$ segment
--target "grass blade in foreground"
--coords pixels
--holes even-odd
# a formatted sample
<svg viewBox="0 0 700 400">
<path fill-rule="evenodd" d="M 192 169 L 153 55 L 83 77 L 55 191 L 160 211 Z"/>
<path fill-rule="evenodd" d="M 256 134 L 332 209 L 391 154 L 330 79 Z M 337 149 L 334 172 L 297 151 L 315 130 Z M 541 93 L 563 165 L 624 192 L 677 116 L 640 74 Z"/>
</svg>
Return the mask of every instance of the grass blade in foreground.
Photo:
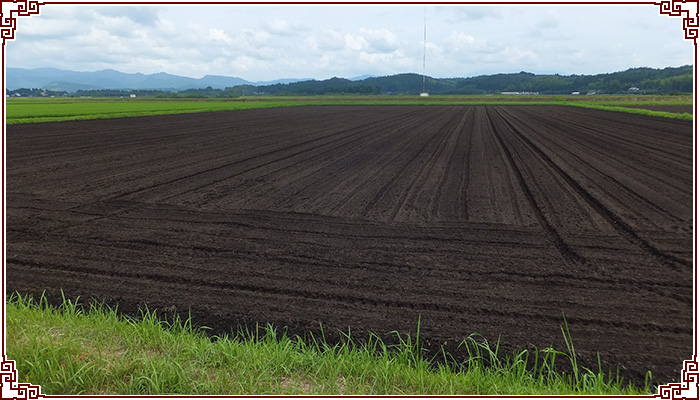
<svg viewBox="0 0 700 400">
<path fill-rule="evenodd" d="M 262 339 L 256 341 L 252 332 L 213 341 L 198 330 L 193 329 L 190 321 L 177 320 L 169 325 L 160 321 L 155 312 L 146 312 L 137 320 L 119 316 L 115 310 L 100 306 L 77 307 L 76 302 L 67 300 L 59 307 L 52 307 L 43 299 L 38 301 L 15 294 L 7 302 L 7 353 L 9 358 L 16 360 L 20 381 L 41 385 L 42 393 L 51 395 L 92 394 L 96 395 L 131 394 L 368 394 L 497 395 L 527 394 L 648 395 L 652 393 L 650 388 L 639 389 L 622 386 L 619 381 L 587 370 L 575 370 L 573 375 L 557 373 L 554 368 L 555 356 L 571 357 L 566 353 L 545 348 L 543 361 L 533 369 L 527 369 L 529 351 L 524 351 L 503 359 L 479 336 L 473 335 L 464 340 L 464 348 L 472 357 L 472 361 L 459 371 L 441 364 L 435 367 L 421 356 L 420 344 L 402 336 L 398 346 L 387 346 L 373 334 L 366 345 L 358 345 L 349 339 L 335 346 L 318 339 L 311 344 L 278 333 L 269 325 Z M 485 355 L 491 360 L 489 368 L 483 361 Z M 567 326 L 565 336 L 571 344 Z"/>
</svg>

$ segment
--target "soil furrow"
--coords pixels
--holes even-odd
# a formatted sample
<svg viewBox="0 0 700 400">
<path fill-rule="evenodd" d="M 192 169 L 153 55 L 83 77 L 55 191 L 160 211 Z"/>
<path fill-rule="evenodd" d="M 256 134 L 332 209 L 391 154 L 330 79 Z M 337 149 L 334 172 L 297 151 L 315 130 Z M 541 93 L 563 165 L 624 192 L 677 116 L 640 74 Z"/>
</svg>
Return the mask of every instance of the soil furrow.
<svg viewBox="0 0 700 400">
<path fill-rule="evenodd" d="M 671 255 L 665 253 L 637 235 L 634 229 L 615 213 L 603 204 L 582 186 L 518 130 L 518 128 L 511 124 L 507 119 L 502 119 L 509 127 L 512 133 L 516 135 L 534 151 L 540 156 L 542 160 L 561 176 L 586 202 L 608 221 L 611 226 L 630 242 L 638 246 L 669 267 L 676 269 L 682 266 L 692 267 L 693 263 L 687 260 Z"/>
<path fill-rule="evenodd" d="M 586 263 L 586 260 L 569 246 L 550 222 L 538 204 L 524 177 L 520 167 L 513 157 L 511 152 L 499 134 L 492 117 L 488 117 L 495 136 L 513 171 L 517 176 L 520 187 L 544 231 L 549 236 L 551 241 L 566 262 L 576 267 L 580 267 Z"/>
<path fill-rule="evenodd" d="M 135 315 L 140 305 L 192 315 L 194 324 L 210 326 L 219 335 L 240 327 L 273 324 L 303 337 L 309 333 L 374 332 L 391 341 L 391 332 L 414 333 L 420 316 L 422 338 L 431 356 L 444 347 L 460 362 L 468 356 L 459 345 L 471 332 L 501 343 L 504 354 L 533 345 L 565 349 L 560 330 L 565 316 L 584 366 L 596 369 L 598 352 L 607 368 L 624 368 L 624 377 L 642 384 L 648 369 L 658 384 L 678 378 L 683 360 L 693 356 L 693 202 L 692 124 L 621 114 L 554 106 L 306 106 L 302 107 L 8 126 L 6 138 L 6 289 L 60 301 L 62 290 L 68 298 L 95 299 Z"/>
</svg>

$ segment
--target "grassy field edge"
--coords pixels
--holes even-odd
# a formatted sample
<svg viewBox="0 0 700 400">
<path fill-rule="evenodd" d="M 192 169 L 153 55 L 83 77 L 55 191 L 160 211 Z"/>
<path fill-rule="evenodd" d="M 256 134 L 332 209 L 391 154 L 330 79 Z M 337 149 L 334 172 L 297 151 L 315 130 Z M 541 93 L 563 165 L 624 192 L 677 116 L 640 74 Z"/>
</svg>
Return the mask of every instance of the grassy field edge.
<svg viewBox="0 0 700 400">
<path fill-rule="evenodd" d="M 578 366 L 568 326 L 561 327 L 568 348 L 563 352 L 549 348 L 532 353 L 524 351 L 505 357 L 498 356 L 498 343 L 495 348 L 479 335 L 471 335 L 462 342 L 471 359 L 460 367 L 442 363 L 432 363 L 421 356 L 419 324 L 413 343 L 410 336 L 399 336 L 399 344 L 389 346 L 373 335 L 362 345 L 355 344 L 348 335 L 343 343 L 332 345 L 317 337 L 310 344 L 297 337 L 289 337 L 269 325 L 258 332 L 241 332 L 237 335 L 210 338 L 200 329 L 194 329 L 190 320 L 162 321 L 155 311 L 144 311 L 139 319 L 127 317 L 108 307 L 92 304 L 81 308 L 76 301 L 65 299 L 62 305 L 52 306 L 43 298 L 38 300 L 15 293 L 6 302 L 7 357 L 17 361 L 19 381 L 41 385 L 43 394 L 58 395 L 92 394 L 97 395 L 129 394 L 242 394 L 287 395 L 291 394 L 432 395 L 564 395 L 573 394 L 596 395 L 651 395 L 652 387 L 637 388 L 622 384 L 620 379 Z M 557 373 L 554 362 L 557 357 L 566 359 L 573 366 L 570 373 Z"/>
<path fill-rule="evenodd" d="M 641 108 L 633 108 L 622 105 L 590 104 L 592 103 L 578 102 L 566 103 L 568 105 L 585 108 L 602 110 L 627 113 L 633 114 L 667 118 L 690 121 L 693 121 L 693 114 L 685 113 L 676 113 L 660 111 L 649 110 Z"/>
<path fill-rule="evenodd" d="M 461 97 L 442 96 L 423 98 L 379 96 L 375 97 L 329 97 L 320 96 L 316 97 L 290 97 L 243 99 L 137 99 L 51 99 L 14 99 L 7 101 L 6 124 L 50 122 L 178 114 L 250 109 L 284 107 L 310 105 L 505 105 L 565 105 L 685 120 L 692 120 L 694 115 L 686 113 L 674 113 L 626 107 L 633 105 L 692 105 L 692 101 L 679 101 L 675 99 L 653 100 L 631 100 L 627 98 L 583 101 L 578 98 L 558 96 L 534 96 L 518 98 L 498 96 L 490 97 Z"/>
</svg>

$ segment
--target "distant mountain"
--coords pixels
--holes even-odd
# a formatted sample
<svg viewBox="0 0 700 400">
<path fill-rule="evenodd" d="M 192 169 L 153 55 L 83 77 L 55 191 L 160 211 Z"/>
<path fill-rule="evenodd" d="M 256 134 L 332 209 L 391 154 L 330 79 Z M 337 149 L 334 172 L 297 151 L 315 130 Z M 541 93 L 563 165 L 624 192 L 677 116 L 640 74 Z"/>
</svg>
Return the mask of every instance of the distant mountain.
<svg viewBox="0 0 700 400">
<path fill-rule="evenodd" d="M 252 84 L 252 83 L 241 78 L 235 77 L 224 76 L 214 75 L 207 75 L 197 80 L 197 86 L 187 87 L 190 88 L 203 88 L 210 87 L 218 89 L 222 89 L 226 87 L 241 85 Z"/>
<path fill-rule="evenodd" d="M 378 77 L 375 75 L 364 74 L 366 75 L 362 75 L 354 77 L 348 78 L 348 80 L 353 81 L 360 81 L 369 78 Z"/>
<path fill-rule="evenodd" d="M 76 92 L 79 90 L 96 90 L 101 88 L 97 86 L 77 83 L 61 81 L 53 81 L 49 83 L 38 88 L 49 91 L 62 92 L 67 92 L 71 93 Z M 24 88 L 35 88 L 37 87 L 25 86 L 21 86 Z"/>
<path fill-rule="evenodd" d="M 82 72 L 49 68 L 26 69 L 20 68 L 6 68 L 6 74 L 7 90 L 15 90 L 21 88 L 40 88 L 46 90 L 73 92 L 80 90 L 104 89 L 143 90 L 160 90 L 177 91 L 210 87 L 217 89 L 242 85 L 266 85 L 282 83 L 291 83 L 301 81 L 297 79 L 284 79 L 262 82 L 252 82 L 236 77 L 208 75 L 198 79 L 163 73 L 148 74 L 136 73 L 125 73 L 109 69 L 91 72 Z"/>
<path fill-rule="evenodd" d="M 314 80 L 311 78 L 304 78 L 302 79 L 280 79 L 269 81 L 257 81 L 251 85 L 258 86 L 274 85 L 279 84 L 288 84 L 293 83 Z"/>
<path fill-rule="evenodd" d="M 693 93 L 693 65 L 678 67 L 669 67 L 661 69 L 643 68 L 633 68 L 623 71 L 605 74 L 589 75 L 569 75 L 549 74 L 539 75 L 527 72 L 487 75 L 464 78 L 438 78 L 426 77 L 426 90 L 432 94 L 496 94 L 504 92 L 516 93 L 565 94 L 577 93 L 584 94 L 592 93 L 609 94 L 629 93 L 666 94 L 676 92 Z M 307 95 L 345 93 L 370 94 L 418 94 L 422 89 L 423 76 L 415 73 L 406 73 L 387 76 L 371 77 L 355 81 L 349 79 L 335 78 L 318 81 L 314 80 L 285 84 L 259 86 L 254 89 L 255 94 L 290 94 Z M 253 90 L 241 87 L 238 91 L 239 95 L 253 95 Z"/>
<path fill-rule="evenodd" d="M 208 97 L 233 97 L 265 94 L 270 95 L 294 94 L 299 95 L 334 94 L 418 94 L 422 89 L 423 76 L 415 73 L 408 73 L 385 76 L 360 76 L 350 79 L 335 77 L 324 80 L 282 79 L 264 82 L 250 82 L 241 78 L 211 75 L 197 79 L 162 73 L 145 75 L 140 73 L 130 74 L 109 70 L 90 72 L 69 71 L 52 68 L 27 69 L 6 68 L 7 91 L 23 88 L 35 88 L 57 92 L 75 93 L 80 91 L 79 95 L 98 95 L 98 93 L 86 93 L 92 90 L 101 91 L 100 95 L 124 95 L 120 92 L 109 94 L 108 90 L 140 90 L 182 92 L 180 95 Z M 494 94 L 503 92 L 552 94 L 589 93 L 634 93 L 665 94 L 677 92 L 693 93 L 693 66 L 687 66 L 656 69 L 643 67 L 605 74 L 585 75 L 534 74 L 525 71 L 463 78 L 438 78 L 426 77 L 426 90 L 432 94 Z"/>
<path fill-rule="evenodd" d="M 18 68 L 6 68 L 6 81 L 8 90 L 15 90 L 21 88 L 39 88 L 52 82 L 58 82 L 75 81 L 76 77 L 72 71 L 65 71 L 53 68 L 39 68 L 30 70 Z M 87 86 L 92 87 L 92 84 Z"/>
</svg>

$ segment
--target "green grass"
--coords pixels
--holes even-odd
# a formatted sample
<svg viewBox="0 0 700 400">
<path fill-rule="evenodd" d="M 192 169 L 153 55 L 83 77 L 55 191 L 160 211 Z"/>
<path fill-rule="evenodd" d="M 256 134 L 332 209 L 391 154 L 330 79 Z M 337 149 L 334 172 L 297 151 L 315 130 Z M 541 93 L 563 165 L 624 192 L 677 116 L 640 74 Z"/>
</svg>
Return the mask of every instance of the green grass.
<svg viewBox="0 0 700 400">
<path fill-rule="evenodd" d="M 693 115 L 689 113 L 677 113 L 649 110 L 641 108 L 635 108 L 625 107 L 626 104 L 601 104 L 581 102 L 581 103 L 574 102 L 570 104 L 579 107 L 612 111 L 651 116 L 661 117 L 684 120 L 693 120 Z M 658 104 L 636 103 L 635 105 L 663 105 L 665 104 Z M 667 103 L 665 105 L 673 105 Z"/>
<path fill-rule="evenodd" d="M 414 337 L 398 335 L 399 345 L 389 346 L 372 334 L 363 346 L 354 343 L 347 334 L 342 344 L 330 345 L 320 338 L 304 342 L 297 337 L 291 338 L 268 327 L 259 332 L 244 332 L 229 337 L 209 338 L 199 329 L 194 329 L 189 321 L 162 322 L 155 312 L 145 312 L 137 319 L 120 316 L 115 310 L 95 305 L 78 307 L 76 301 L 65 300 L 60 307 L 50 306 L 43 298 L 38 301 L 15 294 L 6 303 L 7 358 L 17 361 L 19 381 L 41 385 L 43 394 L 59 395 L 90 394 L 97 395 L 134 394 L 281 394 L 444 395 L 575 394 L 598 395 L 651 395 L 651 388 L 634 388 L 578 365 L 568 326 L 561 327 L 568 348 L 563 353 L 550 348 L 533 352 L 524 351 L 504 358 L 482 337 L 473 334 L 464 340 L 461 348 L 472 360 L 458 368 L 435 364 L 424 358 L 419 344 L 420 330 Z M 554 367 L 556 357 L 569 359 L 573 373 L 558 373 Z"/>
<path fill-rule="evenodd" d="M 143 100 L 123 99 L 46 99 L 34 98 L 30 99 L 8 99 L 6 103 L 6 124 L 79 120 L 158 115 L 204 112 L 256 108 L 266 108 L 293 105 L 292 102 L 282 100 L 258 101 L 169 100 L 151 99 Z"/>
<path fill-rule="evenodd" d="M 305 96 L 249 97 L 234 99 L 144 99 L 84 98 L 10 98 L 6 100 L 6 124 L 61 121 L 172 114 L 259 108 L 281 107 L 307 105 L 525 105 L 569 105 L 648 115 L 692 120 L 692 115 L 662 112 L 623 107 L 627 105 L 692 105 L 692 97 L 686 96 L 677 97 L 665 96 L 515 96 L 496 95 L 492 96 L 437 96 L 422 98 L 415 96 Z"/>
</svg>

